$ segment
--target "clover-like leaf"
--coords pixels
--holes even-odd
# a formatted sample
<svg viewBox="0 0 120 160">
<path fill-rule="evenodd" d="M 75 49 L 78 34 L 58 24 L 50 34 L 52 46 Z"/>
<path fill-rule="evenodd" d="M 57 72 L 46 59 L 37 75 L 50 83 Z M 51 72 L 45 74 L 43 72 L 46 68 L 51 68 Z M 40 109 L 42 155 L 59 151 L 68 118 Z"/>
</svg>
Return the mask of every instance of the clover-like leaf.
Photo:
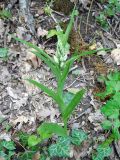
<svg viewBox="0 0 120 160">
<path fill-rule="evenodd" d="M 87 134 L 82 130 L 75 129 L 73 130 L 72 131 L 72 135 L 71 139 L 72 143 L 76 145 L 80 145 L 83 141 L 87 139 Z"/>
<path fill-rule="evenodd" d="M 57 142 L 56 144 L 52 144 L 49 148 L 48 150 L 51 157 L 70 157 L 70 137 L 60 137 Z"/>
</svg>

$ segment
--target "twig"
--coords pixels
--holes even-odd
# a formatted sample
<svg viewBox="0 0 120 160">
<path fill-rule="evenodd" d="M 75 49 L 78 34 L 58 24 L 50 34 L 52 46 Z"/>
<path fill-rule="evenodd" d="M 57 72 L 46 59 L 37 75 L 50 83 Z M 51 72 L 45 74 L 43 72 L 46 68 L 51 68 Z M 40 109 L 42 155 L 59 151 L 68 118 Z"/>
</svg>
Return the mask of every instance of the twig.
<svg viewBox="0 0 120 160">
<path fill-rule="evenodd" d="M 28 27 L 29 27 L 30 31 L 34 36 L 35 32 L 35 28 L 34 19 L 31 13 L 30 12 L 30 6 L 29 8 L 30 4 L 29 5 L 30 1 L 28 0 L 19 0 L 20 13 L 20 17 L 23 17 L 25 22 L 26 22 Z"/>
<path fill-rule="evenodd" d="M 87 18 L 86 27 L 86 33 L 87 35 L 88 27 L 88 23 L 91 10 L 93 3 L 94 0 L 92 0 L 90 6 Z"/>
</svg>

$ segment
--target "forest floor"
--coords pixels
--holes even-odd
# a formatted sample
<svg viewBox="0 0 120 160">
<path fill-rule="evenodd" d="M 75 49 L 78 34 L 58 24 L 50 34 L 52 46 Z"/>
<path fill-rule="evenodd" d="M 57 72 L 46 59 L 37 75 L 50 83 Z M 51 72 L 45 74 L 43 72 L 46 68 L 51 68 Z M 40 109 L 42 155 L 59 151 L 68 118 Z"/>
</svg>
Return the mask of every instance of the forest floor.
<svg viewBox="0 0 120 160">
<path fill-rule="evenodd" d="M 28 47 L 12 39 L 10 34 L 13 34 L 18 37 L 27 41 L 29 41 L 37 45 L 43 49 L 51 56 L 55 54 L 57 38 L 55 37 L 48 39 L 45 37 L 50 29 L 54 29 L 56 25 L 55 20 L 60 21 L 61 26 L 65 28 L 69 21 L 71 11 L 72 11 L 75 1 L 73 3 L 67 1 L 61 0 L 61 3 L 52 6 L 55 19 L 45 13 L 46 2 L 43 0 L 34 0 L 29 4 L 30 10 L 29 16 L 25 20 L 23 15 L 24 10 L 18 1 L 12 0 L 14 1 L 5 0 L 7 1 L 0 1 L 0 9 L 9 8 L 12 14 L 11 19 L 0 19 L 0 47 L 8 48 L 8 56 L 7 60 L 0 59 L 0 139 L 19 141 L 15 136 L 17 132 L 21 131 L 30 134 L 34 133 L 36 129 L 43 121 L 58 122 L 60 121 L 59 116 L 60 114 L 56 104 L 52 100 L 52 99 L 39 90 L 34 86 L 25 81 L 26 78 L 31 78 L 51 87 L 55 88 L 57 84 L 49 68 L 39 59 L 39 60 L 33 55 Z M 95 18 L 99 12 L 103 9 L 103 5 L 98 1 L 92 1 L 86 0 L 77 2 L 77 8 L 79 12 L 79 16 L 77 16 L 70 36 L 69 41 L 71 48 L 71 56 L 76 48 L 78 49 L 78 53 L 85 50 L 86 51 L 91 49 L 106 48 L 110 48 L 110 52 L 102 51 L 98 52 L 94 55 L 84 57 L 79 61 L 75 63 L 65 85 L 65 90 L 75 92 L 82 88 L 86 88 L 86 93 L 82 101 L 75 110 L 68 123 L 69 131 L 73 128 L 80 128 L 89 134 L 89 140 L 84 143 L 82 147 L 74 148 L 74 152 L 73 157 L 68 159 L 75 160 L 92 160 L 91 156 L 98 144 L 104 141 L 108 133 L 103 131 L 101 124 L 104 118 L 100 111 L 100 107 L 105 103 L 95 96 L 96 93 L 100 92 L 104 89 L 104 85 L 98 82 L 98 77 L 102 75 L 106 76 L 110 71 L 119 70 L 120 59 L 116 61 L 111 55 L 111 50 L 120 47 L 120 13 L 113 18 L 108 20 L 110 27 L 107 31 L 104 29 L 97 23 Z M 118 142 L 119 150 L 117 149 L 115 144 L 112 144 L 113 152 L 108 159 L 111 160 L 120 160 L 120 142 Z M 24 149 L 19 146 L 17 153 Z"/>
</svg>

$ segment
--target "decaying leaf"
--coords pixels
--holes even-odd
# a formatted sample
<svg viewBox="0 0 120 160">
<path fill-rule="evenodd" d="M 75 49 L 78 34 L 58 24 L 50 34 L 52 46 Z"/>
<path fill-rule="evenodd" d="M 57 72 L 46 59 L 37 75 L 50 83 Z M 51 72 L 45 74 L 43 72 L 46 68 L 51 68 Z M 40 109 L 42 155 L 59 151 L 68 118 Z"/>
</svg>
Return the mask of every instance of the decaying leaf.
<svg viewBox="0 0 120 160">
<path fill-rule="evenodd" d="M 114 61 L 117 65 L 120 65 L 120 48 L 115 48 L 117 49 L 113 49 L 111 53 L 111 56 Z"/>
<path fill-rule="evenodd" d="M 4 140 L 9 141 L 11 140 L 11 135 L 9 133 L 1 132 L 0 136 L 0 140 Z"/>
<path fill-rule="evenodd" d="M 40 36 L 43 37 L 47 35 L 48 33 L 48 31 L 43 29 L 40 27 L 38 27 L 37 32 L 37 36 L 40 37 Z"/>
<path fill-rule="evenodd" d="M 102 56 L 106 55 L 106 51 L 102 50 L 100 51 L 99 52 L 98 50 L 97 55 L 101 55 Z M 99 42 L 97 42 L 97 49 L 100 50 L 98 49 L 103 49 L 104 48 L 102 44 Z"/>
<path fill-rule="evenodd" d="M 4 23 L 4 22 L 1 18 L 0 21 L 0 38 L 2 38 L 5 30 Z"/>
<path fill-rule="evenodd" d="M 18 99 L 18 95 L 15 93 L 16 91 L 10 87 L 8 87 L 6 88 L 9 95 L 11 97 L 15 99 Z"/>
<path fill-rule="evenodd" d="M 32 48 L 28 48 L 30 49 L 27 49 L 26 53 L 27 52 L 26 60 L 31 61 L 32 64 L 35 69 L 38 67 L 40 67 L 41 63 L 41 62 L 40 58 L 37 58 L 35 54 L 32 53 L 32 51 L 36 51 Z"/>
<path fill-rule="evenodd" d="M 85 9 L 89 3 L 90 5 L 90 0 L 79 0 L 80 4 L 81 2 L 84 7 Z"/>
<path fill-rule="evenodd" d="M 16 30 L 17 37 L 21 38 L 19 39 L 24 39 L 24 37 L 27 31 L 25 28 L 26 27 L 22 27 L 18 26 Z"/>
<path fill-rule="evenodd" d="M 29 119 L 27 118 L 29 117 L 25 116 L 21 115 L 22 116 L 18 116 L 16 119 L 12 119 L 11 118 L 10 123 L 14 126 L 18 125 L 18 129 L 22 129 L 21 128 L 23 124 L 23 123 L 27 123 Z"/>
</svg>

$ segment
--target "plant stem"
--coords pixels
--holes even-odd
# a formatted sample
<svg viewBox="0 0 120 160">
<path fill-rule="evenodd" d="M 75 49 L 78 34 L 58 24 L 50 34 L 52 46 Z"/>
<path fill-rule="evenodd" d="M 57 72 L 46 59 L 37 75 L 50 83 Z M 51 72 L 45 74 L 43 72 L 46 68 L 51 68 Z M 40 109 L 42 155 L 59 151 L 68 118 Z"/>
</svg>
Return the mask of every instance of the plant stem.
<svg viewBox="0 0 120 160">
<path fill-rule="evenodd" d="M 66 132 L 67 134 L 67 120 L 64 120 L 64 129 Z"/>
</svg>

